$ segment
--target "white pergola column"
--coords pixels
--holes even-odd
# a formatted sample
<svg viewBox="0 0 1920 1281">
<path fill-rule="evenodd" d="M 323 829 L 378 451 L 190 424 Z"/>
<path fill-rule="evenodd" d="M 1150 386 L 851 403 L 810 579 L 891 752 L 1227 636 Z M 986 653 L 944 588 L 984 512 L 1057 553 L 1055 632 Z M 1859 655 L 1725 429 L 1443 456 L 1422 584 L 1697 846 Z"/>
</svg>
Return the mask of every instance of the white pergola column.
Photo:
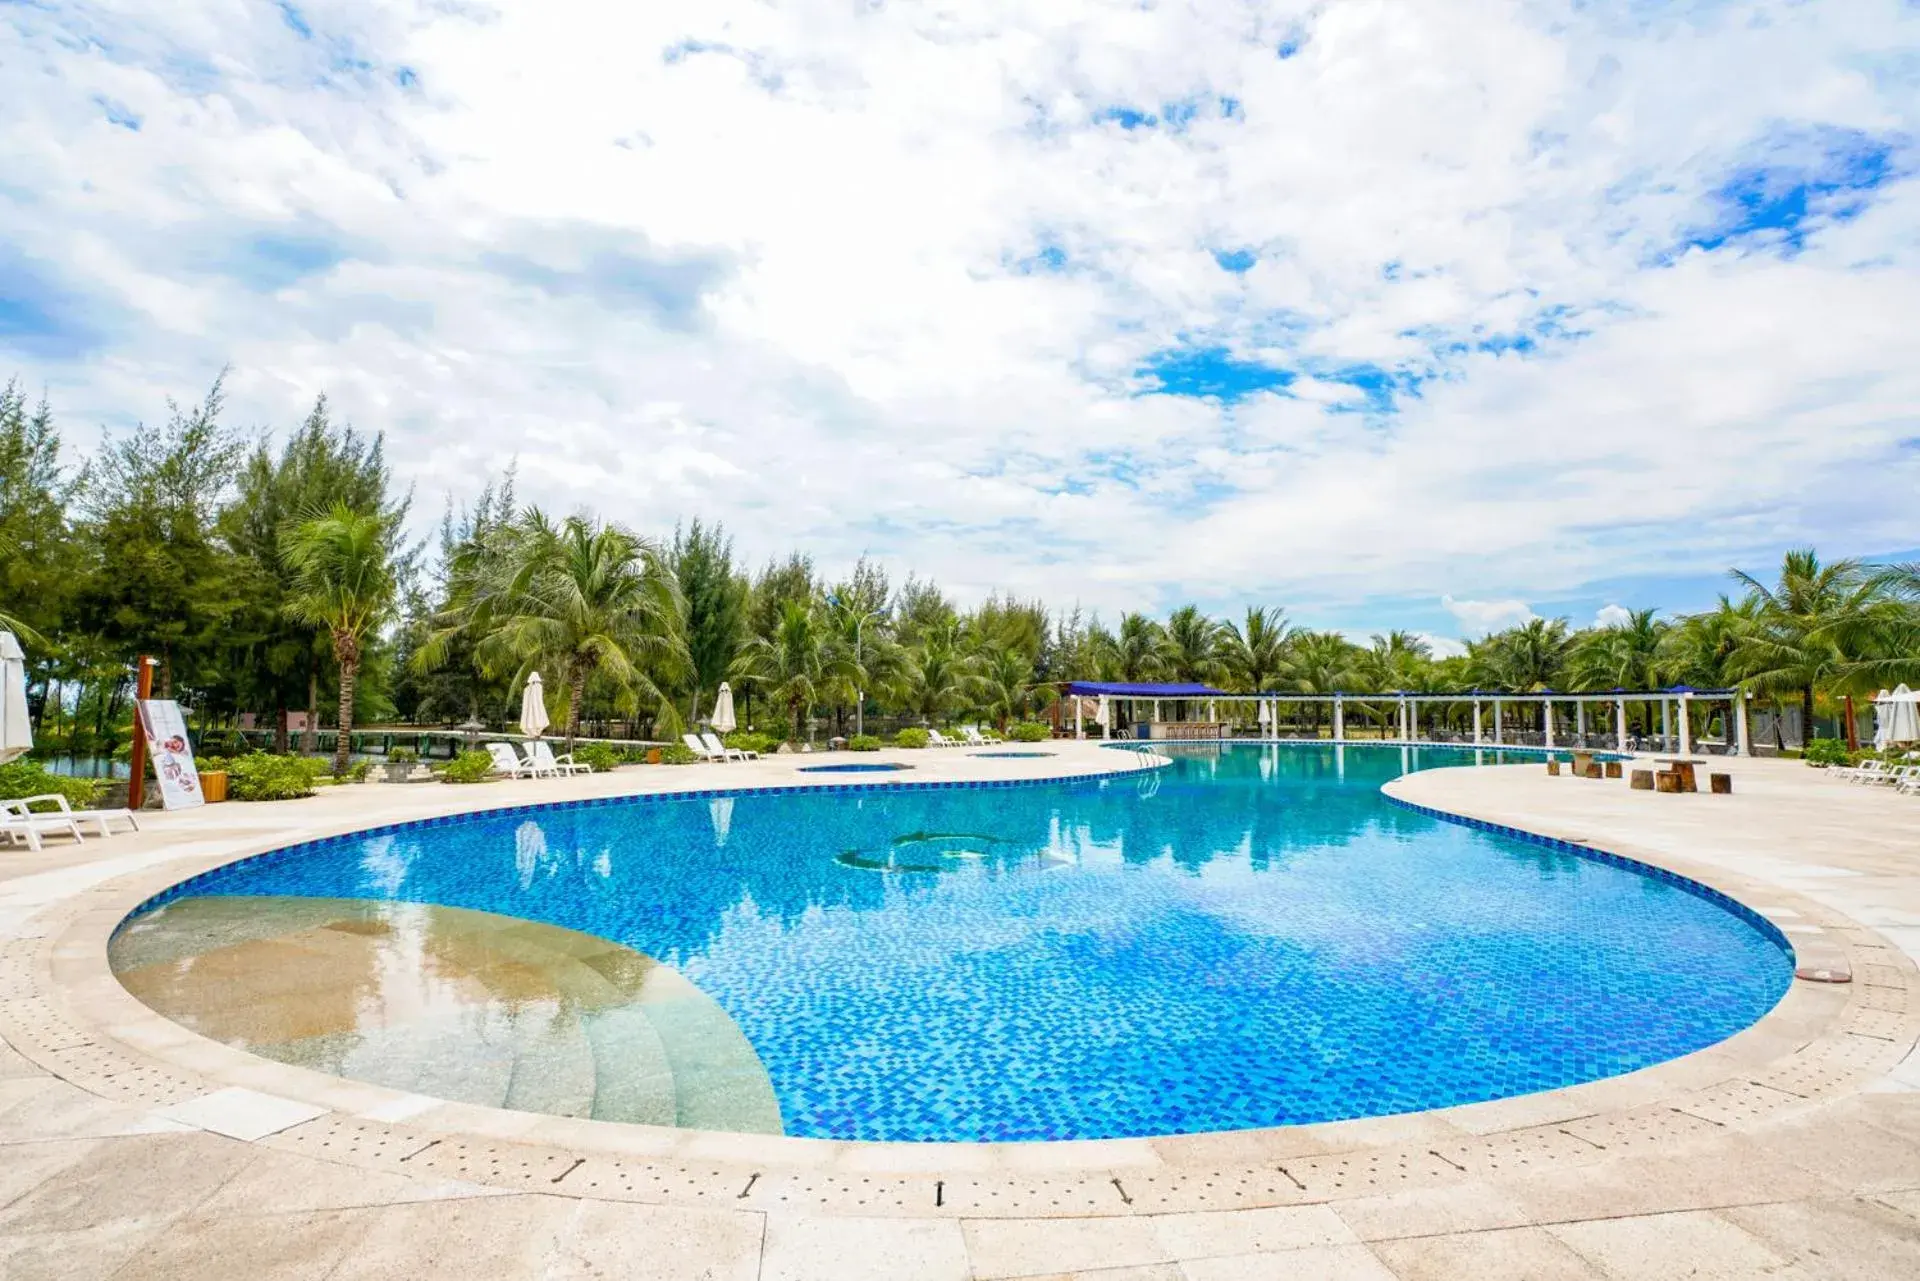
<svg viewBox="0 0 1920 1281">
<path fill-rule="evenodd" d="M 1668 750 L 1667 743 L 1672 737 L 1672 721 L 1670 700 L 1663 696 L 1660 698 L 1661 718 L 1662 750 Z"/>
<path fill-rule="evenodd" d="M 1616 700 L 1616 750 L 1623 752 L 1627 751 L 1627 727 L 1626 698 L 1622 696 Z"/>
<path fill-rule="evenodd" d="M 1586 721 L 1585 698 L 1575 699 L 1576 707 L 1576 745 L 1582 748 L 1586 747 Z"/>
<path fill-rule="evenodd" d="M 1210 699 L 1207 704 L 1208 708 L 1208 719 L 1210 723 L 1218 723 L 1215 701 Z"/>
<path fill-rule="evenodd" d="M 1493 741 L 1495 746 L 1500 746 L 1502 742 L 1502 700 L 1496 697 L 1493 701 Z"/>
<path fill-rule="evenodd" d="M 1344 701 L 1342 695 L 1335 693 L 1333 700 L 1333 734 L 1335 743 L 1345 743 L 1344 722 Z"/>
<path fill-rule="evenodd" d="M 1682 694 L 1678 700 L 1679 716 L 1679 741 L 1678 754 L 1683 757 L 1691 755 L 1690 695 Z"/>
<path fill-rule="evenodd" d="M 1483 741 L 1483 729 L 1482 704 L 1476 697 L 1473 701 L 1473 740 L 1476 746 L 1480 745 Z"/>
<path fill-rule="evenodd" d="M 1107 713 L 1102 728 L 1102 735 L 1103 741 L 1111 741 L 1112 735 L 1113 721 L 1115 717 L 1115 711 L 1112 701 L 1105 696 L 1101 696 L 1101 704 Z"/>
<path fill-rule="evenodd" d="M 1419 714 L 1419 699 L 1409 699 L 1409 738 L 1413 741 L 1420 741 L 1421 737 Z"/>
<path fill-rule="evenodd" d="M 1076 740 L 1084 739 L 1084 702 L 1079 696 L 1074 696 L 1075 726 L 1075 736 Z"/>
<path fill-rule="evenodd" d="M 1737 732 L 1737 754 L 1744 756 L 1752 756 L 1748 714 L 1746 697 L 1743 691 L 1736 690 L 1732 698 Z"/>
<path fill-rule="evenodd" d="M 1552 700 L 1548 698 L 1543 698 L 1542 706 L 1543 743 L 1545 747 L 1550 748 L 1554 747 L 1554 733 Z"/>
</svg>

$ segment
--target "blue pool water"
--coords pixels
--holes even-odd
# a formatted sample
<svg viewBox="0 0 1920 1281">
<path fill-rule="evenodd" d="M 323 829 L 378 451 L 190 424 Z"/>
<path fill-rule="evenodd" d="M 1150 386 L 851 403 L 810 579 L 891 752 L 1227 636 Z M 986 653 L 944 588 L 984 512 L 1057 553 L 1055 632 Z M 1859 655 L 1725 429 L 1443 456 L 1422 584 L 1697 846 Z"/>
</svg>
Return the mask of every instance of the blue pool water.
<svg viewBox="0 0 1920 1281">
<path fill-rule="evenodd" d="M 801 766 L 799 772 L 808 773 L 875 773 L 898 772 L 913 769 L 911 765 L 900 763 L 848 763 L 810 766 Z"/>
<path fill-rule="evenodd" d="M 674 966 L 730 1016 L 764 1064 L 787 1134 L 876 1140 L 1044 1140 L 1215 1131 L 1403 1112 L 1520 1094 L 1618 1074 L 1705 1047 L 1748 1025 L 1778 1002 L 1791 981 L 1791 955 L 1779 935 L 1710 892 L 1619 865 L 1440 820 L 1385 801 L 1378 786 L 1405 769 L 1471 763 L 1473 753 L 1367 747 L 1166 746 L 1172 766 L 1097 780 L 992 788 L 892 784 L 549 807 L 400 828 L 304 846 L 212 873 L 176 891 L 182 895 L 284 895 L 412 900 L 531 918 L 612 939 Z"/>
</svg>

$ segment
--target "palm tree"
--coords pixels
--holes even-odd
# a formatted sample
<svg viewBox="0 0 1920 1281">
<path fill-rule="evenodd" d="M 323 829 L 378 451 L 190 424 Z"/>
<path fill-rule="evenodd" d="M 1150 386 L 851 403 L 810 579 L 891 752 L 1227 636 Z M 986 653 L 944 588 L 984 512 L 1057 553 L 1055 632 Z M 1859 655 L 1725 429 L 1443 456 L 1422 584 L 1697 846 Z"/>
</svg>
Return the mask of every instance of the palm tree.
<svg viewBox="0 0 1920 1281">
<path fill-rule="evenodd" d="M 964 653 L 961 644 L 961 624 L 956 620 L 950 618 L 931 622 L 923 627 L 919 644 L 913 652 L 909 674 L 911 707 L 925 720 L 931 723 L 967 704 L 978 688 L 977 662 L 974 657 Z"/>
<path fill-rule="evenodd" d="M 989 649 L 982 655 L 976 684 L 985 709 L 995 720 L 997 726 L 1004 732 L 1010 719 L 1025 716 L 1033 688 L 1034 664 L 1021 649 L 1013 645 L 999 645 Z"/>
<path fill-rule="evenodd" d="M 865 593 L 837 590 L 824 601 L 825 623 L 837 662 L 831 665 L 837 674 L 828 693 L 837 705 L 854 704 L 856 735 L 864 730 L 864 701 L 871 692 L 897 694 L 905 688 L 908 659 L 905 649 L 891 635 L 887 611 Z"/>
<path fill-rule="evenodd" d="M 1127 682 L 1147 681 L 1163 675 L 1171 668 L 1175 655 L 1164 630 L 1158 622 L 1142 614 L 1130 613 L 1122 615 L 1118 632 L 1113 638 L 1110 659 L 1114 673 L 1119 680 Z"/>
<path fill-rule="evenodd" d="M 390 531 L 379 513 L 357 511 L 338 502 L 329 511 L 289 525 L 282 535 L 281 554 L 293 578 L 285 608 L 291 619 L 327 630 L 339 674 L 337 738 L 334 756 L 334 774 L 346 773 L 351 742 L 356 682 L 365 643 L 394 612 L 398 584 L 392 561 Z"/>
<path fill-rule="evenodd" d="M 1670 626 L 1658 620 L 1654 608 L 1632 611 L 1624 622 L 1588 631 L 1575 639 L 1568 653 L 1567 672 L 1572 685 L 1583 690 L 1604 690 L 1622 689 L 1638 691 L 1656 689 L 1671 658 L 1671 646 L 1667 640 Z"/>
<path fill-rule="evenodd" d="M 531 508 L 522 520 L 502 527 L 486 553 L 474 559 L 463 599 L 461 624 L 479 636 L 476 657 L 490 673 L 511 667 L 515 687 L 540 666 L 557 672 L 568 699 L 565 734 L 569 749 L 577 737 L 590 678 L 610 683 L 620 706 L 634 707 L 650 701 L 666 723 L 677 723 L 677 712 L 652 673 L 683 673 L 690 664 L 681 631 L 683 613 L 676 583 L 659 546 L 612 524 L 598 524 L 574 515 L 556 526 L 541 511 Z M 444 646 L 449 636 L 443 631 L 431 645 Z M 422 657 L 437 662 L 432 647 Z"/>
<path fill-rule="evenodd" d="M 805 718 L 809 711 L 835 683 L 854 679 L 851 665 L 845 656 L 836 654 L 812 600 L 791 600 L 784 603 L 771 635 L 753 638 L 737 658 L 733 668 L 736 678 L 756 680 L 774 702 L 785 704 L 791 718 L 793 740 L 797 742 L 805 735 Z"/>
<path fill-rule="evenodd" d="M 1858 561 L 1843 559 L 1824 566 L 1811 548 L 1786 553 L 1777 582 L 1770 586 L 1743 572 L 1733 570 L 1733 577 L 1748 588 L 1756 606 L 1756 621 L 1738 639 L 1730 658 L 1730 669 L 1757 692 L 1773 696 L 1798 694 L 1801 707 L 1803 744 L 1813 736 L 1816 690 L 1852 674 L 1848 665 L 1856 659 L 1849 648 L 1880 614 L 1875 607 L 1883 598 L 1881 581 L 1864 573 Z"/>
<path fill-rule="evenodd" d="M 1293 633 L 1286 623 L 1284 613 L 1278 609 L 1248 607 L 1244 627 L 1224 623 L 1223 651 L 1226 668 L 1244 692 L 1264 692 L 1288 670 L 1289 639 Z"/>
<path fill-rule="evenodd" d="M 1357 683 L 1356 648 L 1338 632 L 1295 632 L 1292 639 L 1288 683 L 1295 692 L 1331 697 L 1334 693 L 1352 689 Z M 1320 723 L 1318 703 L 1313 710 L 1313 724 L 1316 734 Z"/>
<path fill-rule="evenodd" d="M 1189 604 L 1173 611 L 1165 630 L 1169 671 L 1178 681 L 1210 684 L 1219 679 L 1224 669 L 1221 625 L 1200 611 L 1197 606 Z"/>
</svg>

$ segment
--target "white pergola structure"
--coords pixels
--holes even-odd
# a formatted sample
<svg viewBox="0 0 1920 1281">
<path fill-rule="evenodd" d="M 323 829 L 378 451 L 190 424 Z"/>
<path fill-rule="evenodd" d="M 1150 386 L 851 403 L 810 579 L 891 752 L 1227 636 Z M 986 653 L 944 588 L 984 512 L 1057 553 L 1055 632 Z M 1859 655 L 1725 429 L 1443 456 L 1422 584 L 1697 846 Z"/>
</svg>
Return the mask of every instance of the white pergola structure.
<svg viewBox="0 0 1920 1281">
<path fill-rule="evenodd" d="M 1449 694 L 1402 691 L 1374 694 L 1337 691 L 1326 694 L 1277 693 L 1235 694 L 1207 691 L 1208 717 L 1212 721 L 1221 705 L 1257 704 L 1255 723 L 1262 727 L 1264 737 L 1277 737 L 1278 709 L 1283 705 L 1331 705 L 1332 742 L 1385 741 L 1407 744 L 1459 745 L 1456 741 L 1432 739 L 1421 734 L 1423 708 L 1472 706 L 1472 746 L 1525 746 L 1508 735 L 1508 712 L 1529 710 L 1527 719 L 1539 727 L 1541 748 L 1587 746 L 1593 737 L 1610 739 L 1613 750 L 1629 751 L 1628 705 L 1659 705 L 1660 739 L 1683 757 L 1695 751 L 1693 724 L 1695 707 L 1727 704 L 1731 734 L 1726 745 L 1728 755 L 1752 755 L 1747 697 L 1736 689 L 1700 689 L 1678 686 L 1662 690 L 1517 693 L 1482 691 Z M 1390 704 L 1394 711 L 1394 737 L 1359 741 L 1347 735 L 1347 709 L 1352 703 L 1374 709 Z M 1131 696 L 1118 693 L 1100 696 L 1101 713 L 1095 720 L 1103 738 L 1112 738 L 1113 703 Z M 1570 707 L 1574 738 L 1567 744 L 1556 743 L 1556 718 Z M 1086 727 L 1076 708 L 1075 735 L 1084 738 Z"/>
</svg>

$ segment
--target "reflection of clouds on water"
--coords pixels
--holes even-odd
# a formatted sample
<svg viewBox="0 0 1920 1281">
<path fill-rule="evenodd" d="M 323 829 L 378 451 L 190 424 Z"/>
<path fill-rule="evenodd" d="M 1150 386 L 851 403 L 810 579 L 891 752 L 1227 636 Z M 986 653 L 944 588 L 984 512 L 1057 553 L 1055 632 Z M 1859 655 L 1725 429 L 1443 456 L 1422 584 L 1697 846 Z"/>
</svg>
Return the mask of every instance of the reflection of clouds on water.
<svg viewBox="0 0 1920 1281">
<path fill-rule="evenodd" d="M 524 891 L 531 887 L 535 874 L 541 864 L 548 860 L 549 852 L 546 835 L 540 824 L 529 819 L 518 826 L 515 836 L 515 864 L 520 887 Z"/>
<path fill-rule="evenodd" d="M 726 846 L 731 830 L 735 802 L 733 797 L 716 797 L 709 801 L 709 811 L 714 833 L 716 847 L 722 848 Z"/>
<path fill-rule="evenodd" d="M 409 842 L 404 853 L 396 837 L 389 835 L 367 839 L 360 863 L 367 885 L 381 896 L 390 896 L 397 893 L 406 880 L 414 856 L 419 848 L 417 842 Z"/>
<path fill-rule="evenodd" d="M 603 848 L 594 860 L 592 864 L 593 869 L 600 878 L 607 879 L 612 875 L 612 863 L 610 851 Z"/>
</svg>

